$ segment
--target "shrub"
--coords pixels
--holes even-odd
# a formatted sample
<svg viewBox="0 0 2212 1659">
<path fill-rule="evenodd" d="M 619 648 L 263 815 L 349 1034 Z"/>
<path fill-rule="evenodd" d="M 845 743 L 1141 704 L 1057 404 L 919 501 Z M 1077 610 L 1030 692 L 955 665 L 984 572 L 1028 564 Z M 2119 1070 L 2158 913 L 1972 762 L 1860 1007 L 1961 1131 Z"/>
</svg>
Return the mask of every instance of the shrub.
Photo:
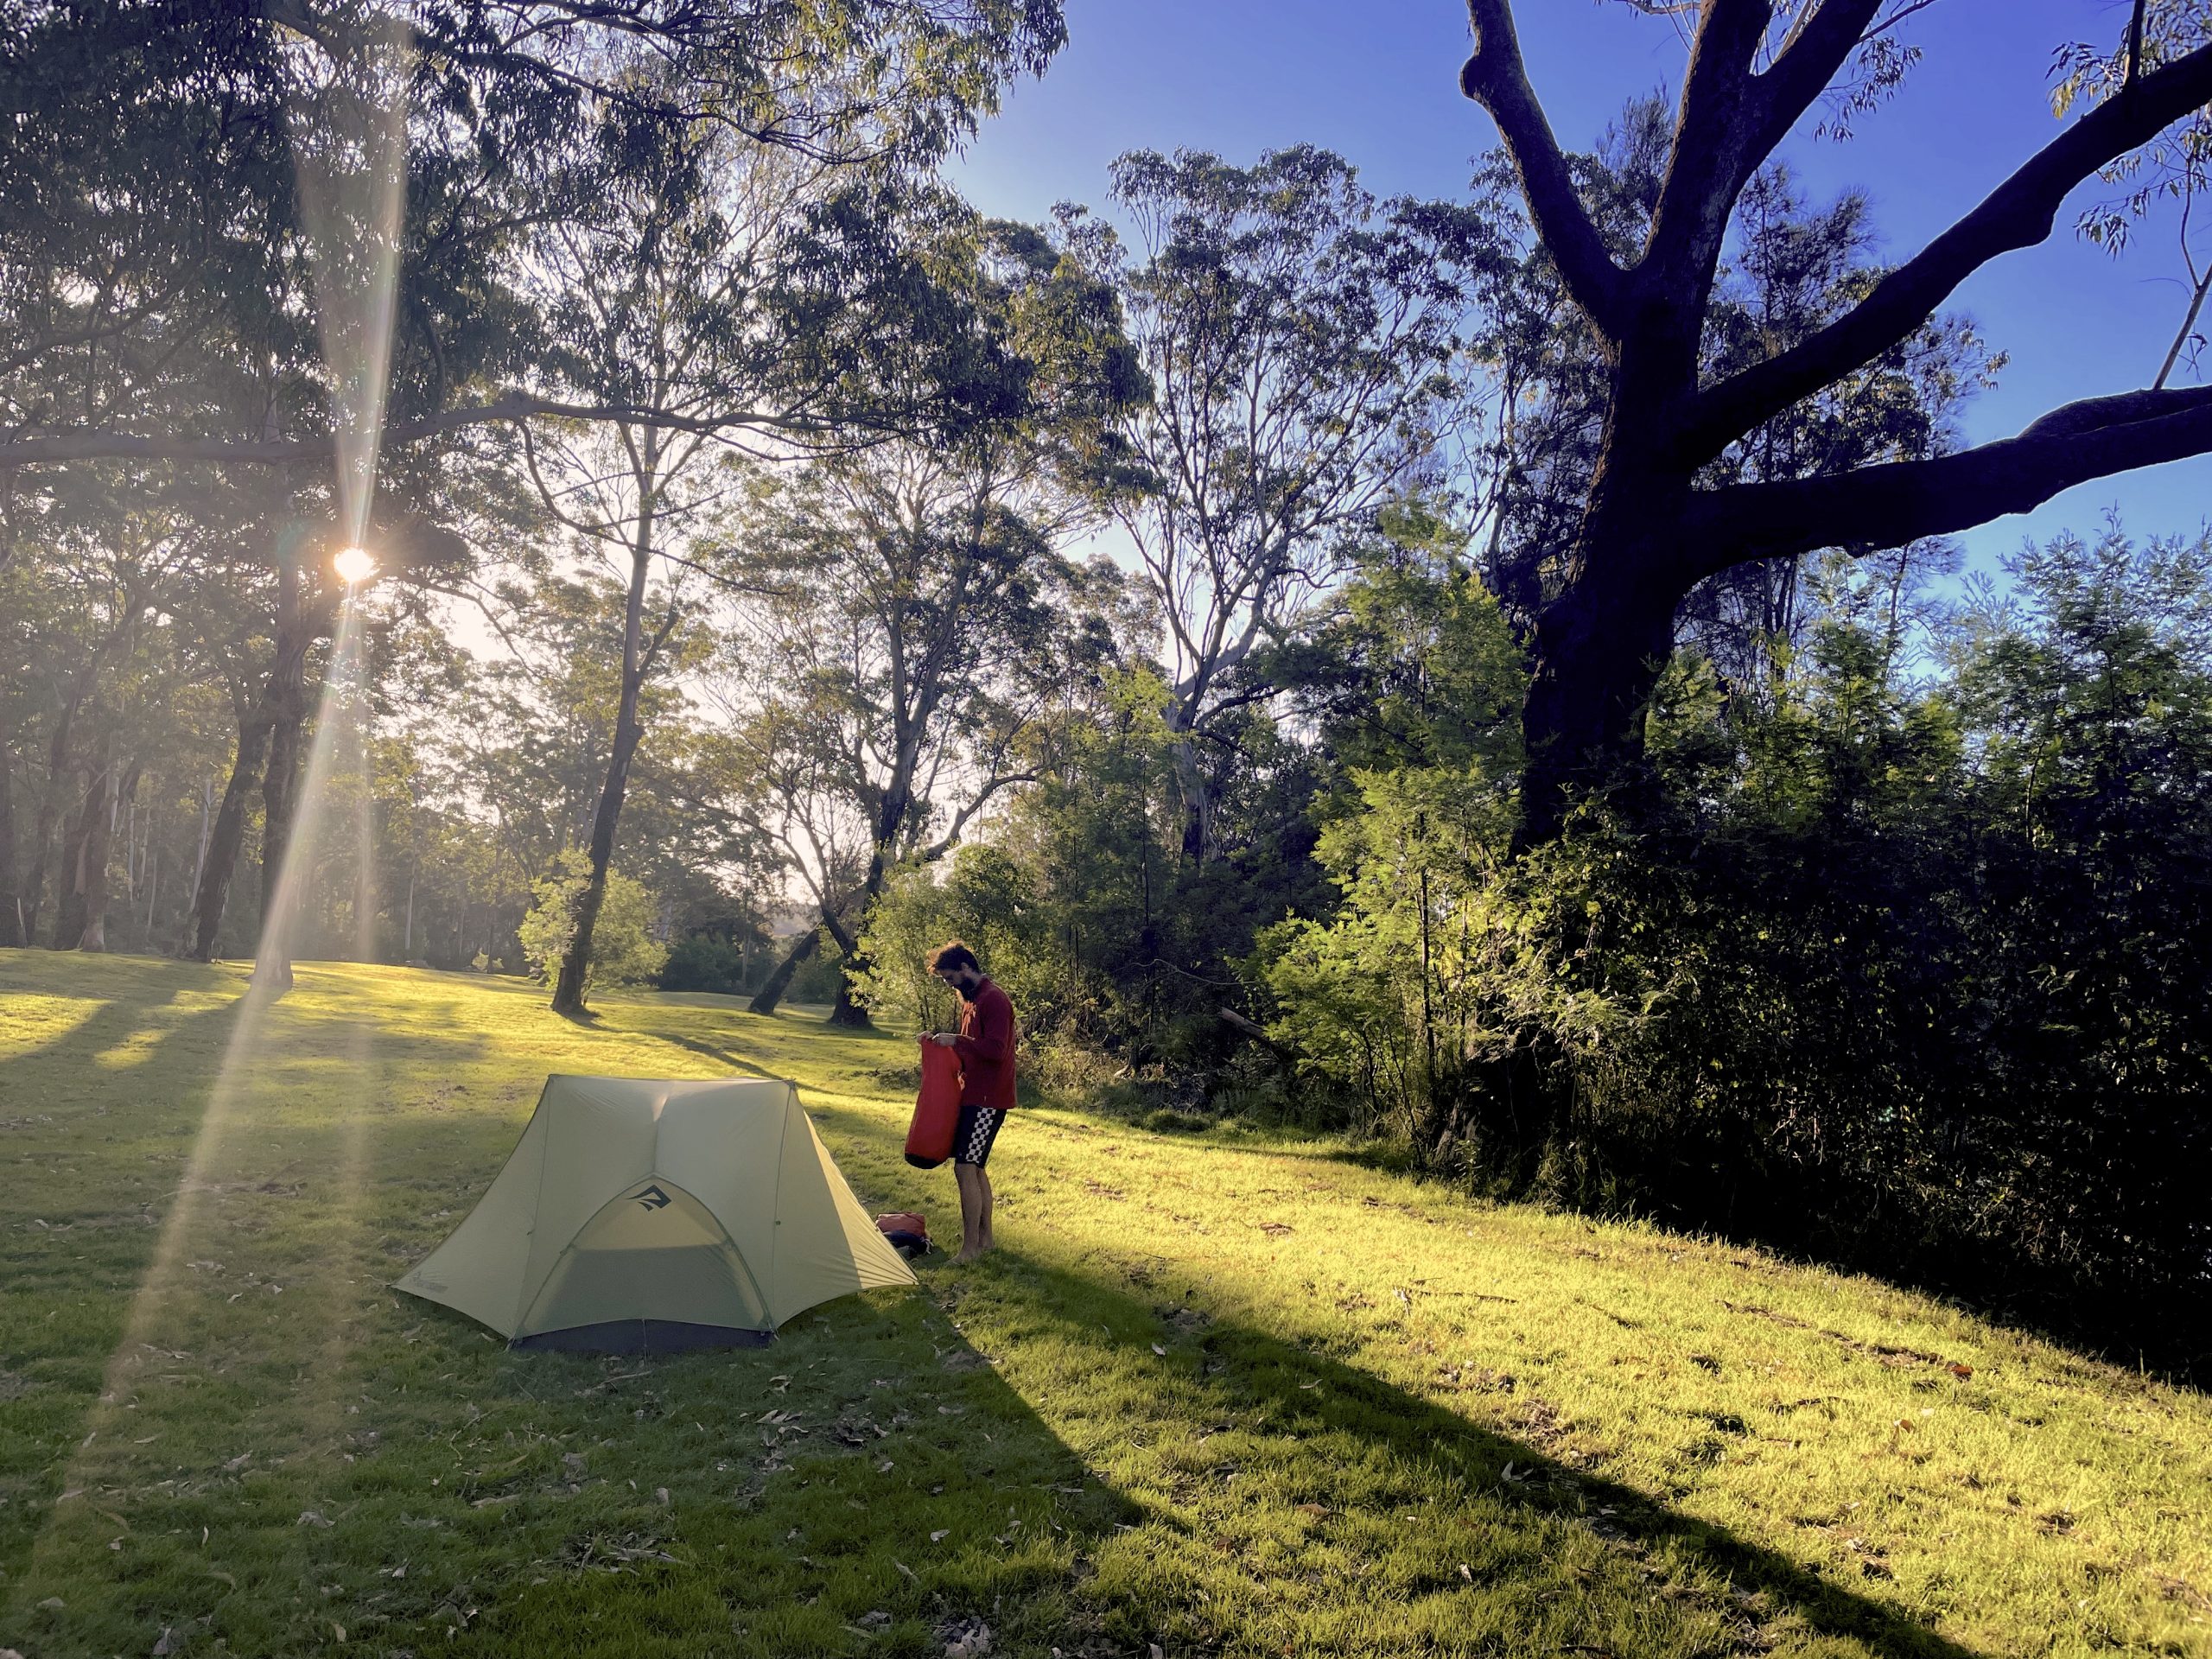
<svg viewBox="0 0 2212 1659">
<path fill-rule="evenodd" d="M 746 988 L 747 962 L 743 947 L 721 934 L 696 933 L 684 936 L 671 945 L 658 977 L 660 988 L 674 991 L 705 992 L 736 995 Z"/>
<path fill-rule="evenodd" d="M 587 988 L 646 985 L 656 982 L 668 957 L 668 946 L 651 937 L 649 928 L 656 906 L 653 896 L 639 884 L 610 868 L 601 907 L 593 931 L 592 958 L 587 970 Z M 532 884 L 533 902 L 518 932 L 530 975 L 543 982 L 551 977 L 575 934 L 576 906 L 588 882 L 589 861 L 583 849 L 572 849 L 559 855 L 554 872 Z"/>
</svg>

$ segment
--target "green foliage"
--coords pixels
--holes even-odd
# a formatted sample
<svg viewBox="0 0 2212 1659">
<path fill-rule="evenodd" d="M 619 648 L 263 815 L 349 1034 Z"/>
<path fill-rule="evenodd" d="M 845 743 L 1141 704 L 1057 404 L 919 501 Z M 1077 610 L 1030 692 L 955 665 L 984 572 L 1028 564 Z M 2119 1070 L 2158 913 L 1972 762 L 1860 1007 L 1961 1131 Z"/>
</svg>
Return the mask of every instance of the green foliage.
<svg viewBox="0 0 2212 1659">
<path fill-rule="evenodd" d="M 957 1019 L 955 998 L 925 967 L 929 954 L 951 938 L 961 938 L 975 950 L 987 974 L 1007 990 L 1026 1029 L 1051 1016 L 1049 976 L 1057 963 L 1039 937 L 1039 911 L 1025 871 L 1004 850 L 980 845 L 961 848 L 947 867 L 912 867 L 894 874 L 873 911 L 859 955 L 867 965 L 855 972 L 855 983 L 873 1016 L 899 1031 L 950 1030 Z"/>
<path fill-rule="evenodd" d="M 587 983 L 594 988 L 654 984 L 669 960 L 669 947 L 650 935 L 656 906 L 654 896 L 636 881 L 610 868 L 606 878 L 606 893 L 592 937 L 593 948 Z M 518 930 L 521 948 L 531 976 L 543 982 L 551 976 L 575 933 L 576 905 L 589 882 L 589 858 L 582 849 L 571 849 L 557 856 L 553 873 L 532 883 L 533 903 Z"/>
<path fill-rule="evenodd" d="M 2017 563 L 2015 604 L 1985 601 L 1961 619 L 1947 679 L 1924 686 L 1903 677 L 1893 634 L 1838 618 L 1817 629 L 1770 708 L 1726 698 L 1709 665 L 1688 658 L 1670 668 L 1651 715 L 1649 777 L 1582 808 L 1567 836 L 1509 861 L 1489 774 L 1411 763 L 1357 772 L 1359 810 L 1332 822 L 1320 851 L 1344 892 L 1338 915 L 1269 936 L 1277 1034 L 1381 1127 L 1491 1189 L 1726 1227 L 1917 1274 L 2194 1365 L 2212 1353 L 2212 1317 L 2201 1280 L 2212 1236 L 2200 1195 L 2212 1175 L 2212 543 L 2134 549 L 2115 532 L 2093 545 L 2065 537 Z"/>
<path fill-rule="evenodd" d="M 696 933 L 685 935 L 671 945 L 657 980 L 659 988 L 664 990 L 708 992 L 735 995 L 747 988 L 750 976 L 747 953 L 741 944 L 721 935 Z"/>
<path fill-rule="evenodd" d="M 1427 511 L 1407 506 L 1392 514 L 1344 589 L 1344 620 L 1320 640 L 1308 693 L 1343 770 L 1336 792 L 1319 807 L 1325 822 L 1316 855 L 1341 893 L 1333 916 L 1284 922 L 1260 942 L 1267 985 L 1278 1011 L 1274 1032 L 1341 1099 L 1366 1102 L 1366 1114 L 1417 1143 L 1435 1139 L 1440 1096 L 1477 1034 L 1478 977 L 1489 940 L 1480 898 L 1506 855 L 1513 824 L 1522 668 L 1497 603 L 1457 556 L 1449 527 Z"/>
</svg>

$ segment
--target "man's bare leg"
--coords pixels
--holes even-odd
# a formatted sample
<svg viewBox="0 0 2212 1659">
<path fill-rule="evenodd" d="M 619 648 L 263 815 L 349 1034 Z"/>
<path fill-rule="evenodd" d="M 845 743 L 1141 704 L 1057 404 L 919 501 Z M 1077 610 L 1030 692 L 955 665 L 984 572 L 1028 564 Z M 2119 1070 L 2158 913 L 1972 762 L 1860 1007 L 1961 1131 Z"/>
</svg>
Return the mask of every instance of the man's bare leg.
<svg viewBox="0 0 2212 1659">
<path fill-rule="evenodd" d="M 954 1259 L 957 1263 L 974 1260 L 989 1248 L 988 1238 L 990 1187 L 982 1168 L 965 1163 L 955 1163 L 955 1173 L 961 1202 L 963 1247 Z"/>
</svg>

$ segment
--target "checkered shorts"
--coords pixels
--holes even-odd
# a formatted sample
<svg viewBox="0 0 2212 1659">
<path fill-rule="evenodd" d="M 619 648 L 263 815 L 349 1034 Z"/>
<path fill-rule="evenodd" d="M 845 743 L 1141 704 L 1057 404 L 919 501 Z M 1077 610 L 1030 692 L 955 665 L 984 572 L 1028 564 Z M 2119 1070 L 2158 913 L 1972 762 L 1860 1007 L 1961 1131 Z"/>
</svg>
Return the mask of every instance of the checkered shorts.
<svg viewBox="0 0 2212 1659">
<path fill-rule="evenodd" d="M 955 1129 L 953 1161 L 981 1168 L 985 1166 L 995 1140 L 1006 1115 L 1005 1109 L 971 1103 L 960 1105 Z"/>
</svg>

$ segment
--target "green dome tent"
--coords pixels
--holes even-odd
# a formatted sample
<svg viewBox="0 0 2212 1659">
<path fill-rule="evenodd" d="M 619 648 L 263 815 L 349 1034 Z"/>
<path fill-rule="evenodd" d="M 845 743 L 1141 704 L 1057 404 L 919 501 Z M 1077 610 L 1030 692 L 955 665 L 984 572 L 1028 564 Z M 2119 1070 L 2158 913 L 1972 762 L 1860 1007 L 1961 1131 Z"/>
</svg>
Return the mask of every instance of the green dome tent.
<svg viewBox="0 0 2212 1659">
<path fill-rule="evenodd" d="M 781 1080 L 677 1081 L 558 1076 L 549 1078 L 531 1122 L 488 1190 L 454 1233 L 395 1287 L 464 1313 L 509 1338 L 513 1347 L 629 1352 L 761 1344 L 798 1312 L 856 1289 L 914 1284 L 913 1274 L 859 1205 L 799 1104 L 795 1086 Z"/>
</svg>

